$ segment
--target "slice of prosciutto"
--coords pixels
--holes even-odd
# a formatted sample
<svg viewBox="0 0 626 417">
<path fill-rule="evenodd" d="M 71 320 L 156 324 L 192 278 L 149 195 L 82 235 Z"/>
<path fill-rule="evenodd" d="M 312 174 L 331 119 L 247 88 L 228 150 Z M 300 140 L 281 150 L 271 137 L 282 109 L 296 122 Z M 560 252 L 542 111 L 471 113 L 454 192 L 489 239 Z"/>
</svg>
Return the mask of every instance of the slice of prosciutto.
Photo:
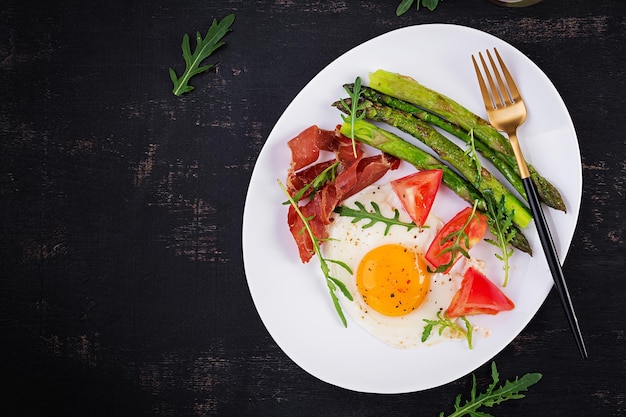
<svg viewBox="0 0 626 417">
<path fill-rule="evenodd" d="M 287 177 L 287 188 L 292 196 L 314 180 L 318 175 L 333 164 L 339 162 L 334 181 L 326 183 L 313 194 L 311 189 L 299 202 L 299 209 L 304 217 L 310 219 L 308 223 L 314 236 L 322 242 L 328 236 L 327 227 L 330 223 L 333 211 L 341 201 L 355 194 L 381 178 L 390 170 L 398 168 L 400 160 L 392 156 L 382 153 L 372 156 L 364 156 L 364 149 L 360 143 L 353 144 L 351 139 L 340 133 L 338 127 L 333 131 L 321 129 L 313 124 L 288 142 L 292 157 Z M 302 262 L 307 263 L 315 253 L 313 242 L 306 231 L 304 222 L 293 206 L 290 206 L 288 212 L 288 224 L 292 235 L 297 245 Z M 334 152 L 334 158 L 318 163 L 322 151 Z"/>
</svg>

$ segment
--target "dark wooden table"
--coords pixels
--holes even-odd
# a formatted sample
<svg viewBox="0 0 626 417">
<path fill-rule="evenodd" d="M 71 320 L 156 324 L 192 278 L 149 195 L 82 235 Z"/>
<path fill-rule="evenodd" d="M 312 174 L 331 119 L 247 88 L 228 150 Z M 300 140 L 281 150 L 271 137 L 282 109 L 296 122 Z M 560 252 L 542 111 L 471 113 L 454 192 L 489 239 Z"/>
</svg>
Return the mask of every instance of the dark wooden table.
<svg viewBox="0 0 626 417">
<path fill-rule="evenodd" d="M 53 1 L 7 0 L 0 10 L 0 410 L 22 416 L 58 414 L 68 416 L 434 416 L 451 411 L 456 394 L 469 392 L 471 376 L 428 391 L 397 395 L 378 395 L 353 392 L 324 383 L 304 372 L 280 350 L 261 323 L 246 284 L 241 247 L 241 223 L 247 187 L 257 157 L 272 127 L 291 100 L 314 75 L 342 53 L 371 38 L 400 27 L 435 22 L 452 23 L 482 29 L 512 44 L 537 63 L 557 87 L 570 111 L 580 141 L 584 187 L 579 223 L 564 268 L 589 349 L 590 359 L 581 361 L 554 291 L 528 327 L 495 358 L 503 379 L 537 371 L 544 375 L 523 400 L 505 403 L 489 411 L 498 416 L 626 416 L 626 309 L 624 300 L 626 141 L 623 127 L 626 87 L 626 1 L 550 0 L 525 9 L 502 8 L 483 0 L 444 0 L 434 12 L 413 9 L 399 18 L 394 13 L 399 0 L 346 2 L 306 1 Z M 213 19 L 235 12 L 236 20 L 225 46 L 213 55 L 217 68 L 192 80 L 197 90 L 181 97 L 173 96 L 167 68 L 183 69 L 180 45 L 183 33 L 205 32 Z M 487 364 L 474 372 L 483 386 L 490 380 Z"/>
</svg>

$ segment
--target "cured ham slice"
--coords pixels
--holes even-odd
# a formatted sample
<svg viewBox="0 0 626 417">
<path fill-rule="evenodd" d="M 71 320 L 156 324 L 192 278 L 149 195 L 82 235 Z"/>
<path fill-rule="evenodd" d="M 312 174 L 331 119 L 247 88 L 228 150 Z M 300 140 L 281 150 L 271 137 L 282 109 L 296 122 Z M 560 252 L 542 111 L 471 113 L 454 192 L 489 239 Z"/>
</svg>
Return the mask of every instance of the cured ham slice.
<svg viewBox="0 0 626 417">
<path fill-rule="evenodd" d="M 335 181 L 335 186 L 337 189 L 337 203 L 352 196 L 381 178 L 391 169 L 397 169 L 400 163 L 399 159 L 389 155 L 383 154 L 373 156 L 360 159 L 349 166 L 338 175 Z"/>
<path fill-rule="evenodd" d="M 318 190 L 310 190 L 299 200 L 299 209 L 306 218 L 315 237 L 321 240 L 327 237 L 327 227 L 330 223 L 333 211 L 340 202 L 365 188 L 381 178 L 391 169 L 396 169 L 400 163 L 399 159 L 382 153 L 377 155 L 365 157 L 362 145 L 358 143 L 353 144 L 351 139 L 340 133 L 338 128 L 333 131 L 321 129 L 315 125 L 306 129 L 288 142 L 292 155 L 291 163 L 287 178 L 287 188 L 292 196 L 296 194 L 326 169 L 338 162 L 334 181 L 327 182 Z M 307 263 L 314 254 L 314 245 L 308 233 L 304 230 L 305 224 L 291 205 L 288 212 L 288 225 L 297 245 L 302 262 Z M 318 162 L 322 150 L 334 153 L 334 159 Z"/>
<path fill-rule="evenodd" d="M 292 172 L 287 178 L 286 185 L 288 190 L 292 196 L 314 180 L 317 176 L 337 162 L 337 160 L 333 159 L 311 165 L 297 172 Z M 304 195 L 303 197 L 309 197 L 310 192 Z"/>
<path fill-rule="evenodd" d="M 336 196 L 334 191 L 334 187 L 331 185 L 317 192 L 314 197 L 305 204 L 299 208 L 304 216 L 311 219 L 308 223 L 314 235 L 319 239 L 325 239 L 328 235 L 326 227 L 330 222 L 331 215 L 336 205 Z M 313 243 L 308 233 L 304 229 L 305 225 L 293 206 L 290 205 L 288 215 L 288 224 L 298 248 L 301 260 L 305 263 L 309 261 L 315 253 Z"/>
<path fill-rule="evenodd" d="M 317 125 L 313 125 L 303 131 L 289 141 L 288 145 L 291 151 L 292 156 L 291 163 L 291 171 L 297 171 L 317 161 L 320 154 L 320 150 L 330 150 L 330 144 L 334 139 L 334 132 L 320 129 Z"/>
</svg>

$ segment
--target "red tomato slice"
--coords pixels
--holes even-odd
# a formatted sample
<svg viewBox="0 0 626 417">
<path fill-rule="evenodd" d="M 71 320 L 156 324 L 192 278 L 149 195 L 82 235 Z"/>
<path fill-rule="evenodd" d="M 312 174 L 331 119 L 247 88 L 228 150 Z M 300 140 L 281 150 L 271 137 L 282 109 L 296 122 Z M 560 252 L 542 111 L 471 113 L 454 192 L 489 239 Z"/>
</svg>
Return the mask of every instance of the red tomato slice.
<svg viewBox="0 0 626 417">
<path fill-rule="evenodd" d="M 443 170 L 437 169 L 420 171 L 415 173 L 392 181 L 391 184 L 395 192 L 400 199 L 405 210 L 416 225 L 423 226 L 428 216 L 442 180 Z"/>
<path fill-rule="evenodd" d="M 451 262 L 452 256 L 452 252 L 441 252 L 453 245 L 456 240 L 445 240 L 449 235 L 458 231 L 465 225 L 472 213 L 473 207 L 467 207 L 458 213 L 448 222 L 447 222 L 434 238 L 425 255 L 425 259 L 429 262 L 432 267 L 437 268 L 449 264 L 449 267 L 443 273 L 447 273 L 462 255 L 461 253 L 457 253 L 455 259 Z M 467 248 L 465 242 L 461 242 L 461 246 L 467 251 L 482 239 L 485 234 L 488 227 L 487 218 L 483 213 L 475 212 L 473 217 L 465 231 L 468 237 L 469 243 Z"/>
<path fill-rule="evenodd" d="M 447 317 L 454 318 L 464 316 L 480 314 L 489 314 L 494 315 L 502 311 L 512 310 L 515 304 L 493 283 L 483 274 L 470 266 L 465 273 L 460 288 L 453 297 L 449 306 L 446 311 Z"/>
</svg>

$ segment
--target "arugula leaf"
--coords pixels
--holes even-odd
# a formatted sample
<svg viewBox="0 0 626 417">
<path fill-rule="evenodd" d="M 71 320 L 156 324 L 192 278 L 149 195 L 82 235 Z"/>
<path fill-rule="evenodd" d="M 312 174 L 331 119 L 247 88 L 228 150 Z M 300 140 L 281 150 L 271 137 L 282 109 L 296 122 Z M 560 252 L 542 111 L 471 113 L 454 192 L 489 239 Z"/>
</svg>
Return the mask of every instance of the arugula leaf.
<svg viewBox="0 0 626 417">
<path fill-rule="evenodd" d="M 364 230 L 379 222 L 385 223 L 386 227 L 384 233 L 385 237 L 387 235 L 391 226 L 396 225 L 407 227 L 407 231 L 418 226 L 413 222 L 404 222 L 399 219 L 399 211 L 395 209 L 393 218 L 384 217 L 377 203 L 372 201 L 370 204 L 375 212 L 368 211 L 362 203 L 358 201 L 354 203 L 359 209 L 355 209 L 344 206 L 337 206 L 334 211 L 342 216 L 353 217 L 352 224 L 362 220 L 368 220 L 369 222 L 362 227 Z"/>
<path fill-rule="evenodd" d="M 348 86 L 343 87 L 350 97 L 349 104 L 344 99 L 340 99 L 340 102 L 347 112 L 347 115 L 340 115 L 345 123 L 350 123 L 351 128 L 350 131 L 350 138 L 352 141 L 353 153 L 355 157 L 357 156 L 354 131 L 355 133 L 355 122 L 364 119 L 365 115 L 365 103 L 360 103 L 361 89 L 361 81 L 360 77 L 356 77 L 355 81 L 353 84 L 352 91 Z"/>
<path fill-rule="evenodd" d="M 235 14 L 229 14 L 219 23 L 214 19 L 204 39 L 198 31 L 196 35 L 196 47 L 193 53 L 191 53 L 189 37 L 188 34 L 184 34 L 182 45 L 183 56 L 187 67 L 179 79 L 173 68 L 169 69 L 170 77 L 174 85 L 173 93 L 178 96 L 193 90 L 193 86 L 188 85 L 190 78 L 196 75 L 206 71 L 215 65 L 210 65 L 200 66 L 201 62 L 208 57 L 217 49 L 225 43 L 220 41 L 230 29 L 235 18 Z"/>
<path fill-rule="evenodd" d="M 438 5 L 440 0 L 422 0 L 422 5 L 426 7 L 428 10 L 433 11 Z"/>
<path fill-rule="evenodd" d="M 397 6 L 396 15 L 399 16 L 407 12 L 414 2 L 416 0 L 402 0 L 398 7 Z M 420 3 L 422 5 L 431 11 L 435 9 L 441 0 L 417 0 L 417 11 L 420 7 Z"/>
<path fill-rule="evenodd" d="M 347 327 L 347 321 L 343 312 L 336 293 L 338 288 L 348 300 L 353 301 L 353 297 L 343 282 L 336 278 L 330 275 L 330 268 L 328 265 L 329 262 L 334 263 L 342 267 L 352 274 L 351 268 L 343 262 L 336 260 L 327 259 L 322 256 L 320 245 L 320 240 L 315 235 L 312 230 L 309 222 L 312 218 L 307 218 L 300 209 L 297 202 L 291 196 L 283 183 L 277 179 L 279 185 L 287 197 L 290 203 L 304 223 L 302 233 L 307 232 L 313 243 L 314 250 L 320 262 L 320 266 L 326 281 L 329 292 L 335 309 L 341 320 L 344 327 Z"/>
<path fill-rule="evenodd" d="M 467 341 L 469 349 L 473 349 L 472 343 L 473 331 L 473 327 L 469 321 L 464 315 L 459 318 L 464 322 L 465 328 L 464 328 L 448 317 L 447 314 L 442 315 L 441 311 L 437 311 L 437 320 L 422 319 L 426 324 L 422 334 L 421 341 L 424 342 L 429 338 L 435 326 L 439 326 L 439 335 L 441 335 L 446 328 L 449 328 L 465 337 Z"/>
<path fill-rule="evenodd" d="M 538 382 L 543 376 L 539 373 L 529 373 L 512 381 L 507 381 L 502 385 L 498 387 L 499 377 L 495 362 L 492 362 L 491 369 L 492 382 L 484 393 L 477 395 L 477 386 L 475 374 L 472 375 L 472 388 L 470 394 L 470 399 L 461 404 L 462 397 L 460 393 L 456 398 L 454 406 L 456 411 L 446 417 L 460 417 L 464 416 L 477 417 L 487 417 L 492 415 L 478 410 L 481 407 L 491 407 L 508 400 L 520 399 L 526 397 L 522 392 L 528 391 L 528 388 Z M 440 412 L 440 417 L 444 417 L 444 412 Z"/>
<path fill-rule="evenodd" d="M 508 284 L 510 266 L 509 260 L 513 253 L 513 248 L 511 244 L 516 232 L 512 221 L 515 210 L 507 211 L 503 195 L 497 204 L 490 189 L 485 194 L 489 214 L 488 219 L 488 224 L 491 232 L 496 238 L 496 240 L 490 239 L 484 239 L 489 243 L 499 248 L 500 252 L 495 254 L 496 258 L 503 262 L 503 268 L 505 275 L 503 283 L 503 288 Z"/>
</svg>

